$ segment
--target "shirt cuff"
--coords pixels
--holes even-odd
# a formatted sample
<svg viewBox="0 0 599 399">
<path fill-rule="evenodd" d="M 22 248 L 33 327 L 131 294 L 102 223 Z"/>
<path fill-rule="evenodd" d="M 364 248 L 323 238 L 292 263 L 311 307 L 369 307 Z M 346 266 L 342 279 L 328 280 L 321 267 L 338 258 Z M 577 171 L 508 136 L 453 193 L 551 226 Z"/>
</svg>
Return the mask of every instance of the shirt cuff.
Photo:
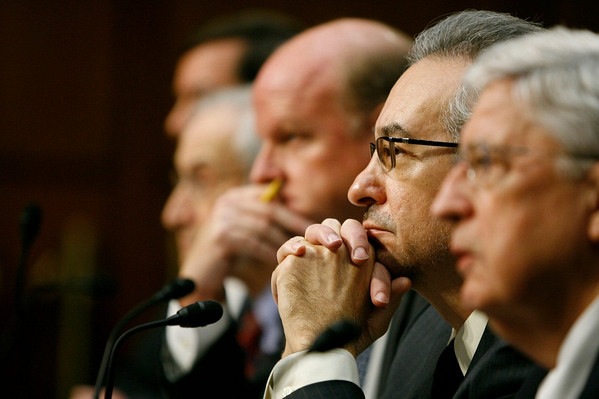
<svg viewBox="0 0 599 399">
<path fill-rule="evenodd" d="M 266 399 L 281 399 L 298 389 L 308 385 L 324 381 L 333 380 L 345 380 L 359 385 L 359 380 L 357 366 L 355 359 L 348 351 L 341 349 L 335 349 L 324 353 L 313 352 L 309 353 L 305 351 L 293 354 L 279 361 L 270 374 L 264 397 Z"/>
</svg>

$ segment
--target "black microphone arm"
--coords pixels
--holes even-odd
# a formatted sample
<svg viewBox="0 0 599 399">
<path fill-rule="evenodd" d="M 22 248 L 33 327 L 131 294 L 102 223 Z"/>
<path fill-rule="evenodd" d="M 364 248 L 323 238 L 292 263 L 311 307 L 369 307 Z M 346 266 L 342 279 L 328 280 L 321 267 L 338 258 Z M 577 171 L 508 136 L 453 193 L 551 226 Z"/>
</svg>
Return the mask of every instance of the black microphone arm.
<svg viewBox="0 0 599 399">
<path fill-rule="evenodd" d="M 110 353 L 106 373 L 105 399 L 111 399 L 113 390 L 114 372 L 113 362 L 116 352 L 123 341 L 130 336 L 138 332 L 154 328 L 168 326 L 178 326 L 192 328 L 205 326 L 217 322 L 223 316 L 223 308 L 218 302 L 212 301 L 203 301 L 194 303 L 183 308 L 173 315 L 165 319 L 142 324 L 125 331 L 115 342 Z"/>
<path fill-rule="evenodd" d="M 29 203 L 23 210 L 20 216 L 19 223 L 19 229 L 21 244 L 21 249 L 18 262 L 16 276 L 15 301 L 18 316 L 22 316 L 24 310 L 23 296 L 26 277 L 26 265 L 30 250 L 39 232 L 42 219 L 42 211 L 40 207 L 33 203 Z"/>
<path fill-rule="evenodd" d="M 2 359 L 6 357 L 11 366 L 4 376 L 11 385 L 26 397 L 30 391 L 27 379 L 31 365 L 31 355 L 30 346 L 28 342 L 30 329 L 35 328 L 31 324 L 32 320 L 27 308 L 26 293 L 28 266 L 31 249 L 38 235 L 42 222 L 42 209 L 37 205 L 31 202 L 22 210 L 18 220 L 20 247 L 16 269 L 14 291 L 14 319 L 9 321 L 7 335 L 0 340 L 0 355 Z"/>
<path fill-rule="evenodd" d="M 159 291 L 151 297 L 130 310 L 126 315 L 121 318 L 113 328 L 106 342 L 103 354 L 95 385 L 94 394 L 94 399 L 99 399 L 100 391 L 105 379 L 106 372 L 106 368 L 109 358 L 111 350 L 117 338 L 121 333 L 126 325 L 134 318 L 149 308 L 161 302 L 173 299 L 178 299 L 190 293 L 195 289 L 195 285 L 193 281 L 189 279 L 183 279 L 179 278 L 166 285 Z"/>
</svg>

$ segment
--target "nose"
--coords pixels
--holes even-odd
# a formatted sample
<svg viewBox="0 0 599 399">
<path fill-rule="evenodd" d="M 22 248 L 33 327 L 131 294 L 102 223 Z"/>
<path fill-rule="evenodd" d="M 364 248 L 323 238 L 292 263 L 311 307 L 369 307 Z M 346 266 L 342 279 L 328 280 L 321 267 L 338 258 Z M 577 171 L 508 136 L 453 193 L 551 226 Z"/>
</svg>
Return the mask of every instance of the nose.
<svg viewBox="0 0 599 399">
<path fill-rule="evenodd" d="M 193 219 L 193 210 L 190 195 L 182 184 L 178 183 L 173 190 L 167 200 L 163 209 L 161 217 L 163 225 L 168 231 L 176 231 L 192 223 Z"/>
<path fill-rule="evenodd" d="M 473 210 L 472 204 L 469 198 L 469 191 L 467 185 L 467 177 L 466 179 L 467 168 L 465 163 L 461 162 L 454 166 L 449 172 L 445 178 L 438 193 L 435 198 L 431 207 L 431 211 L 434 216 L 443 219 L 451 221 L 458 221 L 468 217 L 472 214 Z"/>
<path fill-rule="evenodd" d="M 381 175 L 382 171 L 375 156 L 370 158 L 371 160 L 364 170 L 357 175 L 348 192 L 348 199 L 353 204 L 359 206 L 367 207 L 376 203 L 380 204 L 386 202 L 386 194 L 384 188 L 381 184 Z"/>
<path fill-rule="evenodd" d="M 192 110 L 193 102 L 191 102 L 182 98 L 177 98 L 173 106 L 165 119 L 164 126 L 165 131 L 168 137 L 177 138 L 180 134 L 186 122 L 189 117 Z"/>
<path fill-rule="evenodd" d="M 268 183 L 276 178 L 283 179 L 283 173 L 281 167 L 275 159 L 275 148 L 271 143 L 264 141 L 252 165 L 252 168 L 250 172 L 250 180 L 255 183 Z"/>
</svg>

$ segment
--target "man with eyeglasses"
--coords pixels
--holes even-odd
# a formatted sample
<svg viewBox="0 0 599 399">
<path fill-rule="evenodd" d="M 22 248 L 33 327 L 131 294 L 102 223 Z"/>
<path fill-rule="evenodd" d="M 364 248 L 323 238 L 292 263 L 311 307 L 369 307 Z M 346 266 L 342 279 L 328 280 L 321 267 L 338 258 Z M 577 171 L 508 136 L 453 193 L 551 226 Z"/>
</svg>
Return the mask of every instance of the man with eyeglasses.
<svg viewBox="0 0 599 399">
<path fill-rule="evenodd" d="M 530 388 L 519 397 L 544 399 L 595 398 L 599 397 L 599 229 L 599 35 L 588 31 L 555 29 L 496 46 L 477 61 L 466 75 L 466 88 L 481 93 L 471 118 L 464 128 L 460 144 L 460 159 L 447 176 L 433 205 L 434 215 L 456 223 L 450 247 L 457 259 L 457 270 L 464 279 L 461 294 L 462 303 L 469 309 L 479 309 L 487 313 L 494 331 L 550 371 L 540 384 L 525 384 Z"/>
<path fill-rule="evenodd" d="M 280 322 L 270 289 L 270 276 L 276 264 L 276 250 L 290 237 L 304 232 L 307 226 L 331 214 L 341 218 L 359 217 L 361 211 L 346 200 L 346 192 L 354 177 L 369 162 L 368 151 L 357 153 L 359 149 L 367 147 L 374 122 L 391 87 L 405 68 L 405 56 L 411 44 L 411 38 L 392 27 L 373 20 L 346 18 L 331 21 L 308 29 L 280 46 L 262 67 L 252 89 L 257 131 L 262 139 L 261 148 L 252 166 L 251 177 L 252 183 L 226 190 L 214 203 L 206 229 L 211 233 L 200 234 L 189 249 L 190 254 L 182 265 L 183 276 L 195 276 L 197 291 L 194 300 L 216 299 L 224 305 L 225 313 L 219 322 L 203 328 L 196 334 L 200 347 L 210 340 L 215 343 L 195 363 L 188 361 L 199 374 L 187 374 L 177 380 L 177 368 L 172 379 L 182 388 L 199 389 L 197 375 L 208 374 L 223 387 L 210 392 L 226 397 L 245 398 L 262 397 L 264 382 L 282 350 L 282 334 L 272 334 L 273 329 L 256 329 L 251 316 L 267 326 L 276 325 L 280 333 Z M 223 286 L 223 277 L 241 269 L 248 280 L 247 285 L 255 288 L 244 297 Z M 245 363 L 236 361 L 244 354 L 223 348 L 239 348 L 238 334 L 249 348 Z M 247 311 L 234 312 L 240 302 Z M 238 383 L 242 374 L 250 384 Z M 251 327 L 251 334 L 244 334 L 246 326 Z M 173 212 L 182 210 L 173 203 Z M 192 356 L 193 350 L 183 353 Z"/>
<path fill-rule="evenodd" d="M 497 339 L 487 327 L 486 315 L 463 308 L 458 295 L 462 281 L 455 270 L 455 261 L 448 248 L 450 224 L 430 216 L 430 206 L 444 176 L 455 162 L 459 130 L 469 113 L 469 103 L 463 98 L 460 84 L 463 73 L 478 53 L 493 43 L 540 30 L 538 26 L 504 14 L 481 11 L 467 11 L 450 16 L 418 36 L 410 53 L 411 65 L 395 84 L 376 123 L 371 162 L 355 179 L 349 191 L 349 199 L 366 210 L 362 223 L 355 220 L 339 221 L 331 219 L 307 229 L 305 236 L 289 240 L 278 252 L 279 265 L 273 274 L 272 285 L 287 338 L 283 358 L 274 369 L 267 387 L 267 397 L 307 398 L 316 396 L 357 398 L 363 395 L 357 383 L 354 357 L 385 331 L 402 295 L 412 288 L 429 301 L 432 307 L 422 308 L 400 338 L 384 389 L 379 396 L 383 398 L 500 398 L 513 397 L 534 365 L 502 341 Z M 341 319 L 353 320 L 362 329 L 358 340 L 322 354 L 305 351 L 323 329 Z"/>
</svg>

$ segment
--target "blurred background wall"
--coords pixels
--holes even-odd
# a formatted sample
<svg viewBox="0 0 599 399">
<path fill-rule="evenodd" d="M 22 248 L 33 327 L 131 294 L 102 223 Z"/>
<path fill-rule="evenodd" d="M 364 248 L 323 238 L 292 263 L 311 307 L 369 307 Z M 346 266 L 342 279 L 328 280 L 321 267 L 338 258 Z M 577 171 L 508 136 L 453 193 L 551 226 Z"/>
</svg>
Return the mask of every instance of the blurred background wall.
<svg viewBox="0 0 599 399">
<path fill-rule="evenodd" d="M 10 345 L 6 338 L 13 322 L 16 272 L 20 254 L 19 219 L 24 206 L 32 202 L 40 206 L 43 213 L 42 226 L 27 263 L 26 295 L 29 313 L 36 327 L 26 332 L 23 354 L 29 364 L 27 380 L 35 387 L 36 397 L 65 398 L 68 387 L 77 382 L 93 382 L 106 337 L 114 323 L 130 308 L 151 295 L 173 276 L 172 249 L 158 217 L 170 189 L 168 179 L 173 143 L 163 135 L 162 123 L 172 102 L 170 83 L 178 48 L 196 25 L 214 16 L 248 8 L 267 8 L 287 13 L 310 26 L 336 17 L 353 16 L 379 19 L 414 35 L 442 14 L 469 8 L 498 10 L 542 22 L 547 26 L 558 23 L 599 30 L 599 7 L 596 0 L 433 0 L 421 1 L 345 0 L 339 1 L 243 0 L 213 1 L 189 0 L 21 1 L 3 0 L 0 4 L 0 310 L 3 345 Z"/>
</svg>

